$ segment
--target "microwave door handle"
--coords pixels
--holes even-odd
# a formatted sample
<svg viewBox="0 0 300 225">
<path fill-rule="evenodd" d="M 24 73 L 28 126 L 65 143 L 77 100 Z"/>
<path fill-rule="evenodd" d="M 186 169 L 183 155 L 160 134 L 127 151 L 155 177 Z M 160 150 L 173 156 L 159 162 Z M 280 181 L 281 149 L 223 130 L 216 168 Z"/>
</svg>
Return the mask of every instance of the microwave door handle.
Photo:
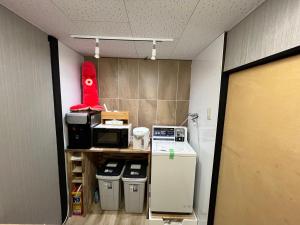
<svg viewBox="0 0 300 225">
<path fill-rule="evenodd" d="M 117 134 L 118 140 L 117 141 L 118 145 L 122 144 L 121 143 L 122 133 L 121 129 L 119 130 L 118 131 L 118 136 Z M 121 146 L 117 146 L 119 147 Z"/>
</svg>

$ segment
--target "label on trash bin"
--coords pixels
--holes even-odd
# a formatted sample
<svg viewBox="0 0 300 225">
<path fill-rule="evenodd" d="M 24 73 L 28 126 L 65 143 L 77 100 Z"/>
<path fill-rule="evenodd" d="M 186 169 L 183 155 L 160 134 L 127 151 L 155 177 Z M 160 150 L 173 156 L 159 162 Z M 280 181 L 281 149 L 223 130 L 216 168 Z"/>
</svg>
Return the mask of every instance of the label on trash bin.
<svg viewBox="0 0 300 225">
<path fill-rule="evenodd" d="M 112 173 L 114 171 L 111 169 L 105 169 L 104 172 L 107 173 Z"/>
<path fill-rule="evenodd" d="M 136 169 L 140 170 L 141 169 L 141 165 L 139 164 L 132 164 L 130 168 L 131 169 Z"/>
<path fill-rule="evenodd" d="M 139 172 L 135 171 L 131 171 L 130 174 L 131 175 L 135 176 L 139 175 Z"/>
<path fill-rule="evenodd" d="M 169 149 L 169 159 L 173 160 L 174 158 L 175 152 L 174 154 L 174 149 Z"/>
<path fill-rule="evenodd" d="M 109 163 L 105 166 L 111 168 L 116 168 L 117 167 L 117 163 Z"/>
<path fill-rule="evenodd" d="M 130 191 L 133 192 L 138 192 L 138 185 L 134 184 L 133 184 L 129 186 Z"/>
</svg>

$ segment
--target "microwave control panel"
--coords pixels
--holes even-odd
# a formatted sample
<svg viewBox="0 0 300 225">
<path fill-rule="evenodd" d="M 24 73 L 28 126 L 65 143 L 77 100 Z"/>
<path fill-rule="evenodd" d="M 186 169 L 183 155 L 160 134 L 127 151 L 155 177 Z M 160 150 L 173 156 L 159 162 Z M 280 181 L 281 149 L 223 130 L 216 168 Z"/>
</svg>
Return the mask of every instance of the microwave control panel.
<svg viewBox="0 0 300 225">
<path fill-rule="evenodd" d="M 153 126 L 153 138 L 152 136 L 153 141 L 168 141 L 183 142 L 187 141 L 187 129 L 186 127 L 174 126 Z"/>
</svg>

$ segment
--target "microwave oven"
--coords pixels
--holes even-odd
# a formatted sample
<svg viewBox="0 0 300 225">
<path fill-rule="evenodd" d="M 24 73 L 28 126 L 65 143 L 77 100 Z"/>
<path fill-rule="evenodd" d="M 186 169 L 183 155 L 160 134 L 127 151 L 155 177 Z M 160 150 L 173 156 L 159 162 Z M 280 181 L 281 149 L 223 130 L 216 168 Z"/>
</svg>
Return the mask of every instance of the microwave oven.
<svg viewBox="0 0 300 225">
<path fill-rule="evenodd" d="M 100 124 L 94 127 L 93 128 L 93 146 L 96 147 L 120 148 L 128 148 L 129 145 L 131 140 L 131 130 L 132 126 L 131 124 L 125 125 L 116 125 Z"/>
</svg>

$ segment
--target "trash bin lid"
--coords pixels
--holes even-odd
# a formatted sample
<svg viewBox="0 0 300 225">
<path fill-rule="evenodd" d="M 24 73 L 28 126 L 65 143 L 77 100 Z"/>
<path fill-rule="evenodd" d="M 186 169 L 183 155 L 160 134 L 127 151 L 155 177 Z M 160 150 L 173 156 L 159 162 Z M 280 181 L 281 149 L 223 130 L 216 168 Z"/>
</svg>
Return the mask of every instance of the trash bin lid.
<svg viewBox="0 0 300 225">
<path fill-rule="evenodd" d="M 145 161 L 130 161 L 126 163 L 126 166 L 123 174 L 123 178 L 146 178 L 147 176 L 147 162 Z"/>
<path fill-rule="evenodd" d="M 124 162 L 122 161 L 115 160 L 112 160 L 108 161 L 101 167 L 97 169 L 97 175 L 100 176 L 109 176 L 107 177 L 116 176 L 120 176 L 120 175 L 122 171 L 124 166 Z"/>
</svg>

